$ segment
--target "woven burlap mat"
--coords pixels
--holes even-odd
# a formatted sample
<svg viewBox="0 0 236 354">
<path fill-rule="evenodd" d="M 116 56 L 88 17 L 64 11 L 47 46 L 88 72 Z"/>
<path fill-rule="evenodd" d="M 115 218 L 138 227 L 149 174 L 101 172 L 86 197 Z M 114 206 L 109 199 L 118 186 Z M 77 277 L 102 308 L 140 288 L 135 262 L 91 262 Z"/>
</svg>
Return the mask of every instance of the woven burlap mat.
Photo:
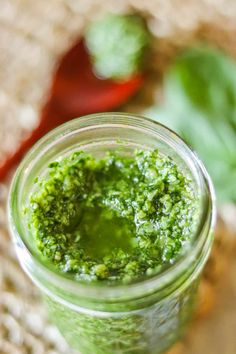
<svg viewBox="0 0 236 354">
<path fill-rule="evenodd" d="M 154 73 L 136 98 L 122 109 L 131 112 L 139 112 L 160 95 L 159 85 L 166 66 L 177 50 L 198 40 L 208 39 L 224 49 L 236 58 L 236 0 L 121 0 L 117 1 L 89 0 L 0 0 L 0 163 L 15 149 L 23 138 L 37 125 L 40 109 L 46 98 L 53 71 L 60 57 L 81 34 L 87 22 L 107 11 L 126 12 L 134 9 L 141 12 L 147 17 L 149 26 L 156 39 L 153 50 L 156 59 L 152 64 L 150 69 Z M 235 278 L 236 264 L 233 255 L 236 249 L 235 242 L 235 226 L 236 214 L 234 206 L 225 206 L 220 208 L 215 245 L 201 284 L 201 299 L 197 316 L 185 339 L 174 347 L 170 354 L 236 354 L 236 282 Z M 72 353 L 54 326 L 50 324 L 40 300 L 38 292 L 21 270 L 17 262 L 7 229 L 6 203 L 11 176 L 5 182 L 0 184 L 0 354 L 6 354 L 67 354 Z"/>
</svg>

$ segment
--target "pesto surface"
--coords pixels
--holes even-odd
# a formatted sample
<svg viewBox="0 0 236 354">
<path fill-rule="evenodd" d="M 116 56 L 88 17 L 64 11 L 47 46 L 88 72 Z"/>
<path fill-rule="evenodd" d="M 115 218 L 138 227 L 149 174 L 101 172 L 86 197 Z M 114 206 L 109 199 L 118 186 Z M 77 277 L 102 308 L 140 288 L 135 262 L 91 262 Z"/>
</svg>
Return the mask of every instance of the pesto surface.
<svg viewBox="0 0 236 354">
<path fill-rule="evenodd" d="M 50 261 L 62 272 L 73 274 L 75 279 L 89 282 L 98 280 L 129 282 L 146 275 L 150 275 L 156 273 L 166 266 L 171 265 L 191 241 L 195 229 L 196 203 L 196 198 L 190 178 L 186 177 L 172 160 L 159 154 L 157 150 L 146 151 L 138 150 L 130 156 L 125 156 L 118 153 L 108 153 L 102 158 L 97 159 L 93 156 L 82 151 L 76 152 L 67 157 L 49 164 L 49 173 L 35 181 L 36 185 L 29 199 L 29 204 L 25 210 L 28 220 L 29 227 L 35 239 L 39 252 Z"/>
</svg>

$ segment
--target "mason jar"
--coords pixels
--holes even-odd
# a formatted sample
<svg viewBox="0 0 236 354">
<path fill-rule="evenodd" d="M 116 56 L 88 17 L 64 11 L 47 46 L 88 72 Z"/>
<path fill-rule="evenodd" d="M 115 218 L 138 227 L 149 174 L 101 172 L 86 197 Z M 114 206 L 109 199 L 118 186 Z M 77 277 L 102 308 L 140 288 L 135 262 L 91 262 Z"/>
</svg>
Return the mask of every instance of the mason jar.
<svg viewBox="0 0 236 354">
<path fill-rule="evenodd" d="M 9 222 L 12 236 L 20 263 L 23 268 L 42 293 L 51 319 L 71 346 L 83 354 L 156 354 L 165 352 L 183 334 L 187 324 L 191 317 L 196 303 L 199 281 L 204 265 L 209 255 L 213 239 L 213 226 L 215 218 L 214 193 L 210 179 L 202 163 L 193 151 L 187 146 L 183 140 L 172 131 L 152 120 L 134 115 L 123 113 L 104 113 L 91 115 L 70 121 L 47 134 L 35 145 L 25 157 L 18 168 L 12 183 L 9 199 Z M 191 245 L 187 252 L 179 257 L 176 262 L 160 273 L 128 284 L 120 284 L 108 285 L 104 282 L 90 283 L 81 283 L 57 271 L 40 257 L 23 211 L 24 206 L 34 187 L 35 178 L 44 174 L 50 162 L 79 150 L 83 150 L 97 157 L 103 156 L 105 152 L 119 149 L 123 154 L 129 154 L 137 148 L 146 149 L 158 149 L 160 153 L 173 159 L 182 171 L 191 176 L 196 196 L 199 200 L 198 223 Z"/>
</svg>

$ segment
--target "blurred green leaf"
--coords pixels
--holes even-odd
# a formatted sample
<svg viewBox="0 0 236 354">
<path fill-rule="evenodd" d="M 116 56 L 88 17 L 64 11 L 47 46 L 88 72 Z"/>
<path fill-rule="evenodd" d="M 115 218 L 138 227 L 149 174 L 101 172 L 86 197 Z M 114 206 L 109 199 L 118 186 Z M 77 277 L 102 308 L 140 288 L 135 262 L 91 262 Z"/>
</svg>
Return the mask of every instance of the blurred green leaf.
<svg viewBox="0 0 236 354">
<path fill-rule="evenodd" d="M 187 50 L 175 60 L 165 77 L 164 86 L 164 91 L 165 103 L 160 107 L 154 107 L 148 110 L 145 114 L 163 123 L 179 133 L 197 152 L 204 162 L 212 178 L 215 185 L 219 201 L 231 201 L 236 202 L 236 63 L 219 50 L 203 46 Z"/>
</svg>

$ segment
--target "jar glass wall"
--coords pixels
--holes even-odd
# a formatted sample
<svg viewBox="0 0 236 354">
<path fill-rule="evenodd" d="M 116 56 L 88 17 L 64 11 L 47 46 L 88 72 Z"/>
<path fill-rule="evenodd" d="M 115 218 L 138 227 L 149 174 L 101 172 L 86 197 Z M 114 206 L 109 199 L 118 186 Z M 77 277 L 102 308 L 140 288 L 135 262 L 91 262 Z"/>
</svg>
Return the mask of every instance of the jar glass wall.
<svg viewBox="0 0 236 354">
<path fill-rule="evenodd" d="M 161 125 L 146 118 L 120 113 L 105 113 L 92 115 L 70 121 L 49 133 L 34 146 L 21 163 L 15 175 L 10 192 L 9 205 L 9 222 L 19 261 L 24 269 L 44 294 L 51 318 L 71 345 L 83 354 L 156 354 L 164 352 L 181 336 L 193 312 L 200 275 L 209 254 L 213 238 L 212 230 L 215 218 L 214 195 L 210 180 L 202 164 L 192 150 L 173 132 Z M 160 153 L 171 157 L 181 170 L 191 176 L 196 194 L 199 198 L 199 215 L 198 226 L 190 249 L 171 266 L 159 274 L 125 285 L 83 284 L 60 274 L 50 265 L 42 261 L 29 230 L 22 210 L 30 194 L 35 187 L 34 182 L 35 177 L 43 175 L 49 163 L 60 157 L 68 155 L 75 151 L 83 150 L 97 157 L 103 156 L 106 151 L 118 150 L 123 154 L 129 154 L 137 148 L 146 149 L 158 149 Z"/>
</svg>

